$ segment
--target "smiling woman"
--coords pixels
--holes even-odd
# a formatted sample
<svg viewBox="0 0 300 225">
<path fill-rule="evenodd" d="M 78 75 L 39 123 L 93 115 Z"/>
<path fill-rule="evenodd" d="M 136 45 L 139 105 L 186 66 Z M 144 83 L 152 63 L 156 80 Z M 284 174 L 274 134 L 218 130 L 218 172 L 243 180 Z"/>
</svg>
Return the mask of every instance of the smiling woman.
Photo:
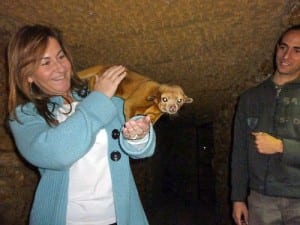
<svg viewBox="0 0 300 225">
<path fill-rule="evenodd" d="M 73 61 L 70 52 L 66 46 L 61 36 L 61 34 L 57 29 L 39 25 L 33 26 L 25 26 L 20 29 L 11 40 L 8 49 L 9 88 L 9 97 L 8 108 L 9 112 L 13 112 L 13 116 L 16 117 L 15 110 L 16 106 L 21 103 L 17 95 L 22 95 L 25 102 L 22 103 L 32 102 L 35 106 L 38 112 L 44 117 L 48 124 L 54 124 L 57 122 L 54 118 L 51 111 L 47 106 L 52 95 L 58 95 L 52 92 L 55 91 L 62 91 L 52 86 L 49 93 L 48 93 L 51 83 L 47 84 L 47 79 L 54 79 L 64 74 L 68 84 L 65 88 L 64 92 L 70 92 L 70 90 L 80 91 L 84 89 L 85 83 L 76 76 Z M 64 66 L 65 70 L 64 71 L 56 66 L 56 62 L 61 62 L 63 61 L 58 59 L 63 56 Z"/>
<path fill-rule="evenodd" d="M 127 74 L 124 66 L 112 66 L 107 69 L 100 78 L 96 80 L 93 90 L 89 92 L 84 81 L 79 79 L 74 70 L 72 59 L 58 31 L 54 28 L 40 25 L 22 27 L 13 37 L 9 43 L 8 50 L 9 80 L 10 91 L 9 95 L 10 125 L 17 147 L 23 157 L 30 163 L 39 169 L 41 177 L 35 196 L 30 217 L 30 225 L 78 225 L 82 224 L 99 225 L 119 224 L 124 225 L 149 225 L 140 201 L 130 167 L 129 158 L 143 158 L 151 156 L 154 152 L 155 146 L 155 134 L 149 116 L 135 116 L 125 122 L 122 99 L 114 97 L 117 87 Z M 19 102 L 20 96 L 24 97 L 25 102 Z"/>
<path fill-rule="evenodd" d="M 28 81 L 30 85 L 34 84 L 38 86 L 42 91 L 50 95 L 61 95 L 67 98 L 70 94 L 70 90 L 71 64 L 65 54 L 62 50 L 57 40 L 53 38 L 48 39 L 47 47 L 35 73 L 28 76 Z"/>
</svg>

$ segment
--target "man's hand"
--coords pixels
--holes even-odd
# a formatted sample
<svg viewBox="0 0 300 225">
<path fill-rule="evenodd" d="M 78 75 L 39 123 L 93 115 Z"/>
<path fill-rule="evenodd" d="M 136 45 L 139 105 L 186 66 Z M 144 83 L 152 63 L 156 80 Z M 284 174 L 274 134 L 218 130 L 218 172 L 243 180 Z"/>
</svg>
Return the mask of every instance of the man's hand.
<svg viewBox="0 0 300 225">
<path fill-rule="evenodd" d="M 233 205 L 233 211 L 232 215 L 234 220 L 236 224 L 237 225 L 248 225 L 248 210 L 245 202 L 234 202 Z"/>
<path fill-rule="evenodd" d="M 252 132 L 252 136 L 253 135 L 255 139 L 254 142 L 256 146 L 258 152 L 264 154 L 269 154 L 282 153 L 283 151 L 283 144 L 281 140 L 274 137 L 266 133 L 262 132 Z"/>
</svg>

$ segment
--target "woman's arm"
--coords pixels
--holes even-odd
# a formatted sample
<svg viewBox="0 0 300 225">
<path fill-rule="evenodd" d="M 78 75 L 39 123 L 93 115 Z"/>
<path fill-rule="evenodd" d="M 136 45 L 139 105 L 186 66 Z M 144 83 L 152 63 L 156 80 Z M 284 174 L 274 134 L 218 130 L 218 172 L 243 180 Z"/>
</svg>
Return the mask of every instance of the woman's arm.
<svg viewBox="0 0 300 225">
<path fill-rule="evenodd" d="M 94 142 L 96 135 L 100 129 L 114 119 L 117 114 L 117 108 L 109 98 L 99 92 L 93 92 L 83 100 L 77 107 L 75 112 L 67 119 L 55 127 L 49 127 L 43 118 L 35 112 L 32 103 L 23 107 L 18 107 L 17 112 L 17 116 L 22 123 L 19 123 L 15 120 L 9 122 L 17 147 L 24 158 L 32 164 L 40 168 L 46 168 L 56 170 L 61 170 L 70 167 L 73 163 L 84 155 L 90 148 Z"/>
</svg>

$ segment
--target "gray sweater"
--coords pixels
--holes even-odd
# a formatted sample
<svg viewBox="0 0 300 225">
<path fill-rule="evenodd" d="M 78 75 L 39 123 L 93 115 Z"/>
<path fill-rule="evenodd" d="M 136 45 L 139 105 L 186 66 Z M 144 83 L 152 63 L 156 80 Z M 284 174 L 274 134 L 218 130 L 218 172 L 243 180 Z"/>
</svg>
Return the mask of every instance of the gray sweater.
<svg viewBox="0 0 300 225">
<path fill-rule="evenodd" d="M 279 87 L 273 84 L 272 77 L 257 86 L 247 91 L 241 95 L 235 117 L 233 148 L 231 162 L 231 201 L 245 201 L 248 194 L 249 188 L 265 195 L 296 198 L 300 198 L 300 80 L 291 82 Z M 252 134 L 250 133 L 254 131 L 261 132 L 265 132 L 282 140 L 284 149 L 282 154 L 276 154 L 268 155 L 258 153 L 254 147 Z"/>
</svg>

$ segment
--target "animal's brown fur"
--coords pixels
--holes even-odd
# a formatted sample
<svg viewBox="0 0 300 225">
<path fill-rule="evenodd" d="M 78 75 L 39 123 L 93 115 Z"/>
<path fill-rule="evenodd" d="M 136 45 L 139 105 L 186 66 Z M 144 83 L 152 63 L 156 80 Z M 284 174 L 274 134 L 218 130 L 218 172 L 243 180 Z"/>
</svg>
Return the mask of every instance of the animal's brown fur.
<svg viewBox="0 0 300 225">
<path fill-rule="evenodd" d="M 193 99 L 186 96 L 180 86 L 176 85 L 161 84 L 135 72 L 127 70 L 127 74 L 120 84 L 114 96 L 118 96 L 124 99 L 124 111 L 126 119 L 127 120 L 135 115 L 149 115 L 153 124 L 165 113 L 172 114 L 176 114 L 181 107 L 185 103 L 189 103 L 193 102 Z M 87 79 L 89 83 L 89 88 L 93 89 L 95 82 L 95 76 L 102 75 L 104 71 L 109 67 L 102 65 L 98 65 L 79 72 L 77 73 L 81 79 Z"/>
</svg>

